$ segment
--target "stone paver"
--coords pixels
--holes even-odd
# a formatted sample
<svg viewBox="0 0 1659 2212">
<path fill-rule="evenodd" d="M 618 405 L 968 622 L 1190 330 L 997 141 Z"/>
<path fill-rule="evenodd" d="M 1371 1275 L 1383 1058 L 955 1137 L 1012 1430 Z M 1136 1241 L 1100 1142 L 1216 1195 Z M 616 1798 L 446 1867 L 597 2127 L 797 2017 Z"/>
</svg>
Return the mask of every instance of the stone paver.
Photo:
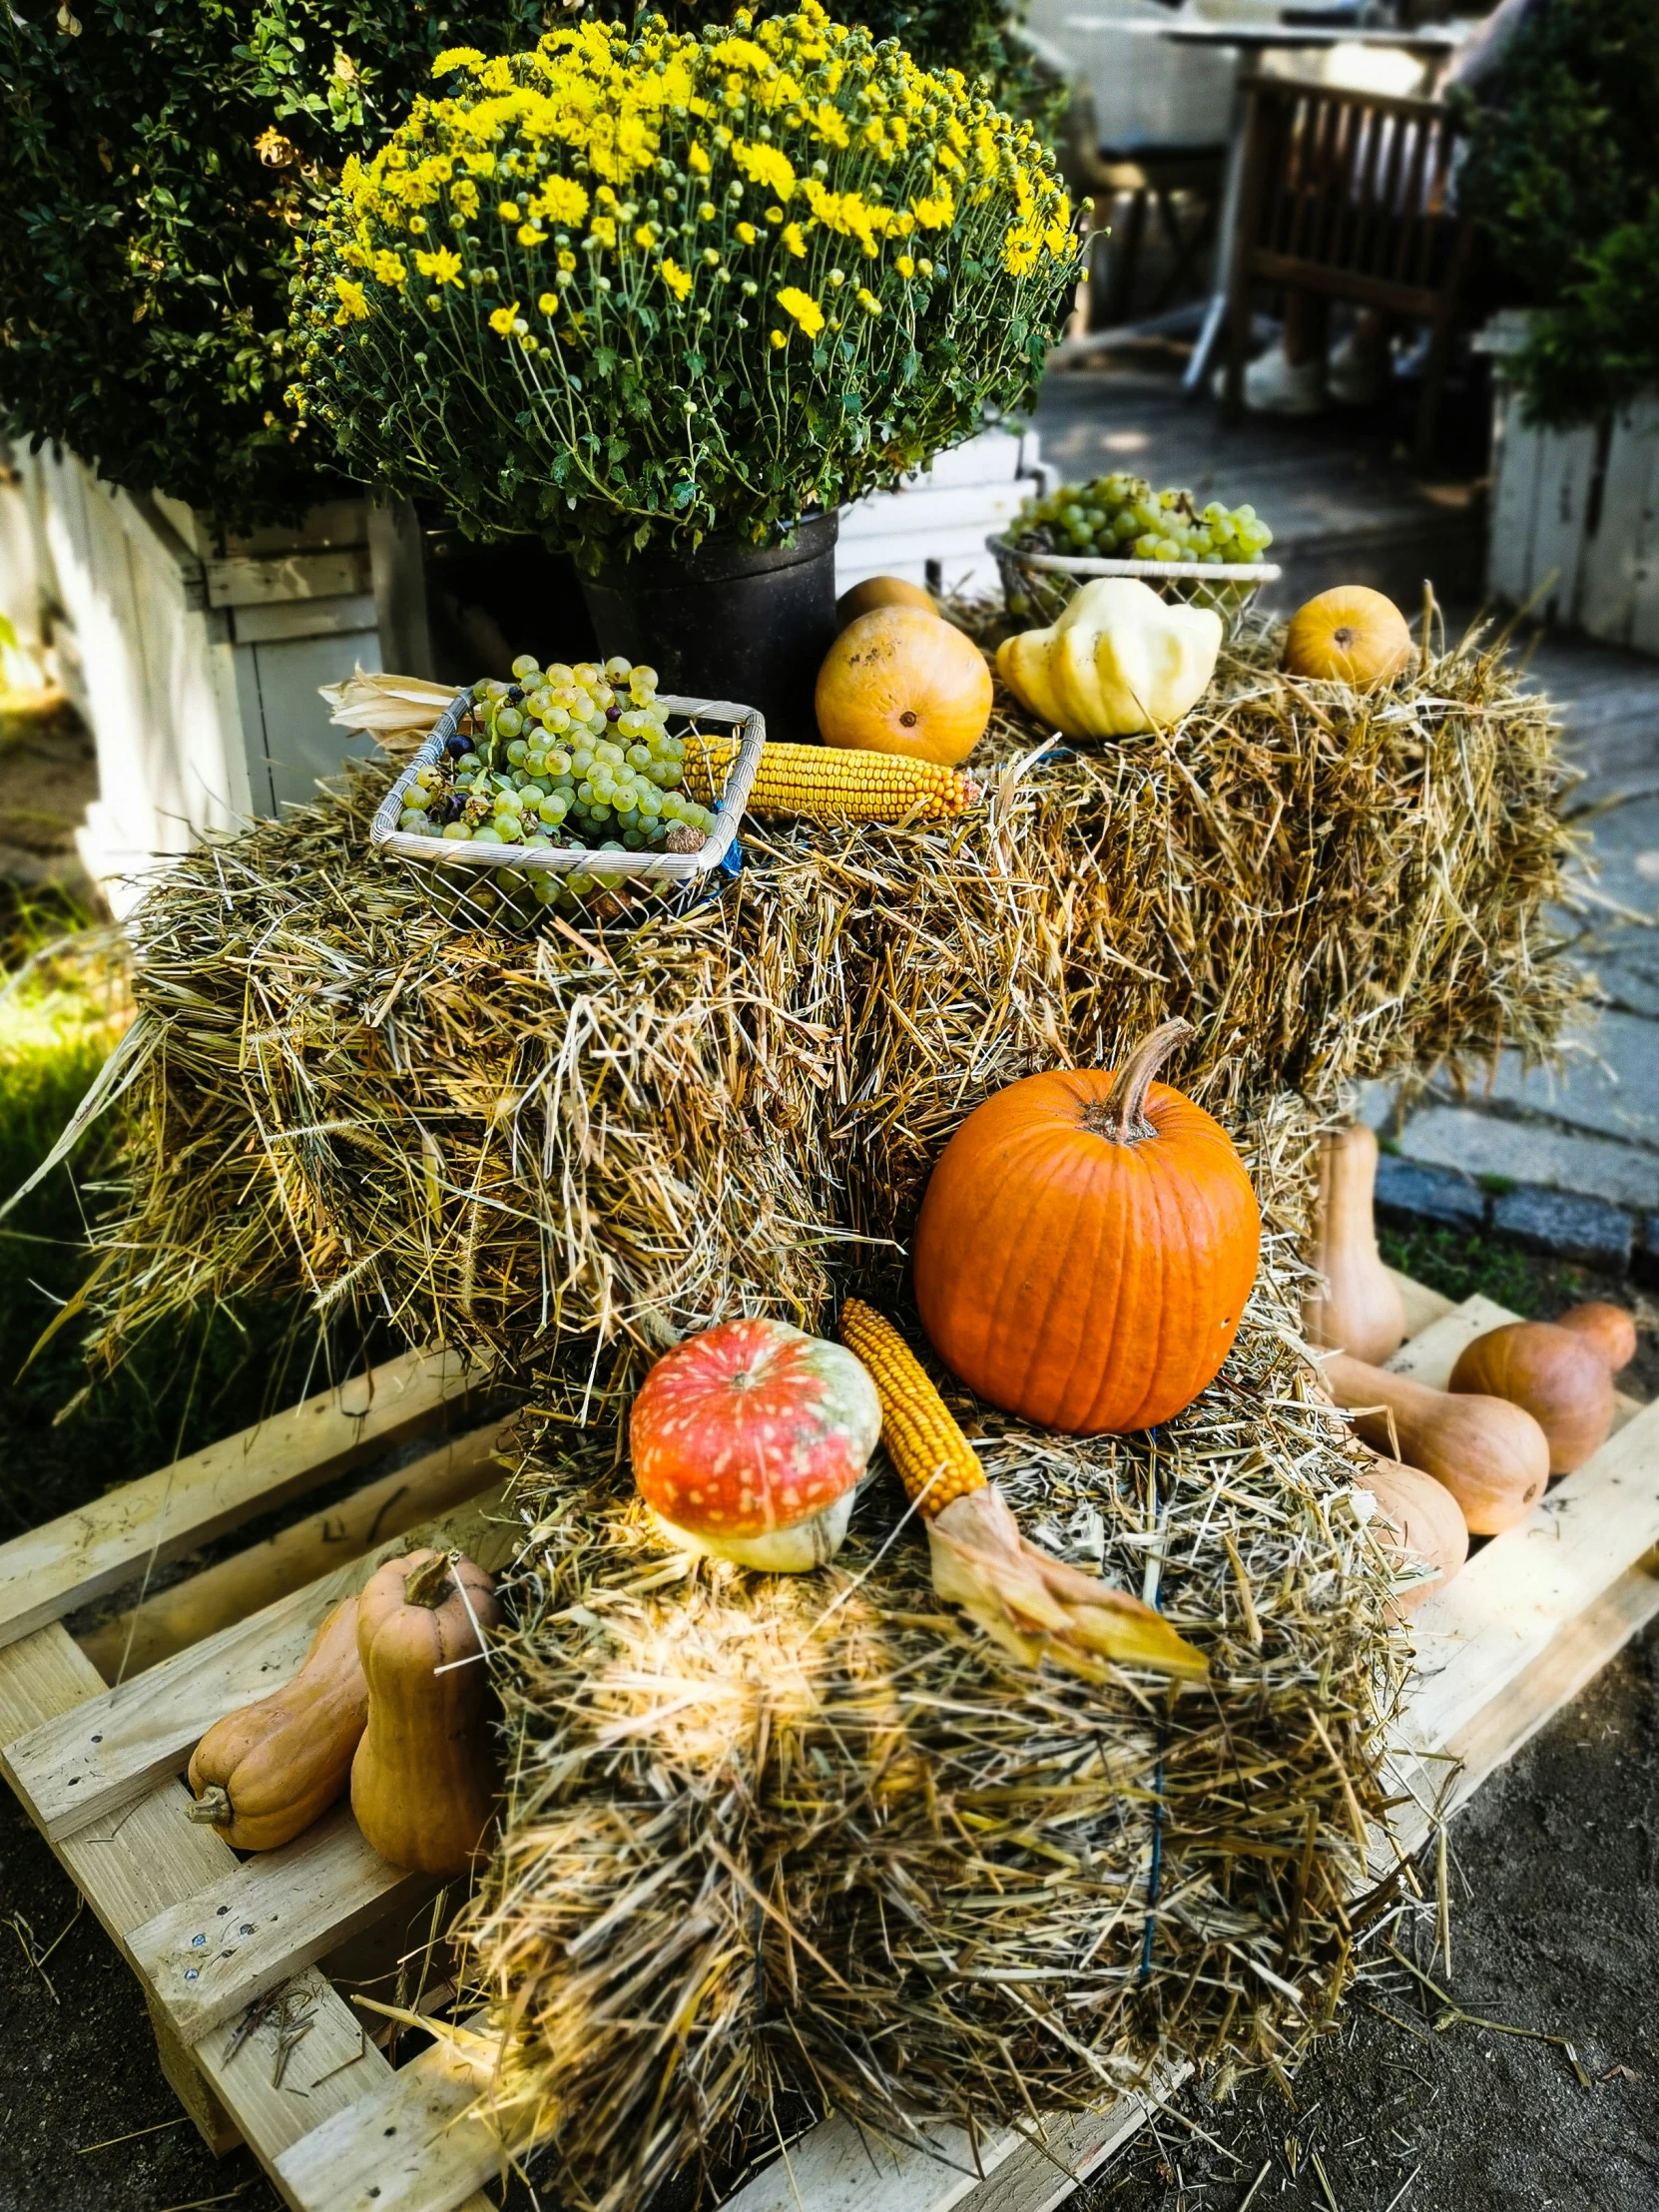
<svg viewBox="0 0 1659 2212">
<path fill-rule="evenodd" d="M 1659 1207 L 1659 1152 L 1529 1122 L 1482 1113 L 1474 1108 L 1432 1104 L 1411 1116 L 1399 1141 L 1403 1154 L 1412 1160 L 1458 1170 L 1473 1177 L 1495 1177 L 1554 1190 L 1586 1193 L 1636 1211 Z"/>
<path fill-rule="evenodd" d="M 1493 1199 L 1490 1224 L 1495 1231 L 1530 1249 L 1582 1263 L 1615 1275 L 1623 1273 L 1631 1260 L 1634 1228 L 1631 1213 L 1597 1198 L 1524 1187 Z"/>
<path fill-rule="evenodd" d="M 1632 1143 L 1659 1147 L 1659 1022 L 1615 1009 L 1565 1039 L 1567 1057 L 1560 1070 L 1523 1069 L 1517 1055 L 1504 1054 L 1487 1095 L 1494 1101 Z"/>
</svg>

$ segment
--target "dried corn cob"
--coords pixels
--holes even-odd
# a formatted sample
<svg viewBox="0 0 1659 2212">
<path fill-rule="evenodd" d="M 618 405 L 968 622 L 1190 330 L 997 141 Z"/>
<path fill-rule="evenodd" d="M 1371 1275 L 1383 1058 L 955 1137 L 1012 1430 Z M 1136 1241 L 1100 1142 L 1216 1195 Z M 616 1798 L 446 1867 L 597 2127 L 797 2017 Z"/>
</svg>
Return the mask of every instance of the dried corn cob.
<svg viewBox="0 0 1659 2212">
<path fill-rule="evenodd" d="M 839 1328 L 841 1341 L 865 1367 L 874 1382 L 882 1408 L 882 1439 L 912 1503 L 930 1519 L 954 1499 L 984 1485 L 986 1479 L 977 1457 L 928 1377 L 892 1324 L 862 1302 L 849 1297 L 842 1307 Z"/>
<path fill-rule="evenodd" d="M 1029 1543 L 919 1363 L 891 1324 L 861 1301 L 848 1298 L 840 1314 L 840 1339 L 871 1374 L 882 1408 L 882 1441 L 928 1531 L 933 1590 L 940 1598 L 959 1605 L 1005 1650 L 1032 1667 L 1047 1656 L 1090 1681 L 1108 1679 L 1102 1660 L 1191 1680 L 1204 1680 L 1209 1663 L 1153 1609 Z"/>
<path fill-rule="evenodd" d="M 968 779 L 941 765 L 873 752 L 770 742 L 764 748 L 748 805 L 754 813 L 792 815 L 813 820 L 892 823 L 947 818 L 963 811 L 978 795 Z M 713 805 L 737 751 L 737 739 L 695 731 L 686 736 L 683 774 L 686 788 L 701 805 Z"/>
</svg>

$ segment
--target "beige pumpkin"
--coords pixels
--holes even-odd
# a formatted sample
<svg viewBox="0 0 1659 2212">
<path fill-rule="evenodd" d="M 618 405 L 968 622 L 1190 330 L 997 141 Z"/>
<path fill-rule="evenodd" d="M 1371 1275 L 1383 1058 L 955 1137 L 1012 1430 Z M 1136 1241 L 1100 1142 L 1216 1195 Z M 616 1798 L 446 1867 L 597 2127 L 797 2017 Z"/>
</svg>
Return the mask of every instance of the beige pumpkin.
<svg viewBox="0 0 1659 2212">
<path fill-rule="evenodd" d="M 1378 1451 L 1393 1456 L 1396 1440 L 1399 1458 L 1429 1473 L 1453 1494 L 1471 1534 L 1496 1534 L 1520 1523 L 1545 1491 L 1549 1474 L 1550 1446 L 1536 1420 L 1521 1407 L 1495 1396 L 1454 1394 L 1434 1389 L 1407 1378 L 1337 1353 L 1321 1364 L 1336 1403 L 1352 1411 L 1358 1434 Z"/>
<path fill-rule="evenodd" d="M 836 626 L 843 629 L 860 616 L 886 606 L 899 605 L 914 607 L 931 614 L 937 614 L 936 602 L 924 588 L 902 578 L 886 575 L 879 575 L 861 580 L 839 596 L 836 603 Z"/>
<path fill-rule="evenodd" d="M 1371 1526 L 1390 1546 L 1436 1570 L 1437 1580 L 1420 1582 L 1394 1595 L 1393 1606 L 1398 1615 L 1408 1614 L 1451 1581 L 1467 1560 L 1470 1534 L 1456 1500 L 1445 1486 L 1419 1468 L 1372 1452 L 1367 1467 L 1357 1473 L 1356 1481 L 1376 1498 L 1378 1509 Z"/>
<path fill-rule="evenodd" d="M 1321 1280 L 1304 1304 L 1304 1330 L 1311 1344 L 1344 1351 L 1373 1365 L 1387 1361 L 1405 1340 L 1405 1316 L 1400 1292 L 1381 1258 L 1376 1237 L 1374 1207 L 1379 1144 L 1373 1131 L 1361 1123 L 1326 1136 L 1321 1146 L 1321 1184 L 1310 1263 Z"/>
<path fill-rule="evenodd" d="M 931 612 L 911 605 L 886 605 L 856 617 L 832 644 L 817 678 L 816 707 L 820 733 L 830 746 L 883 753 L 954 767 L 967 759 L 988 725 L 994 690 L 984 656 L 966 635 Z"/>
<path fill-rule="evenodd" d="M 1448 1383 L 1452 1392 L 1486 1393 L 1523 1407 L 1536 1419 L 1549 1441 L 1551 1473 L 1567 1473 L 1583 1464 L 1610 1433 L 1615 1411 L 1615 1393 L 1607 1363 L 1599 1344 L 1583 1333 L 1546 1323 L 1521 1321 L 1490 1330 L 1464 1348 L 1453 1369 Z"/>
<path fill-rule="evenodd" d="M 996 652 L 996 675 L 1037 720 L 1071 738 L 1119 738 L 1174 725 L 1198 702 L 1211 682 L 1224 634 L 1220 617 L 1212 610 L 1165 600 L 1137 578 L 1098 578 L 1080 587 L 1053 625 L 1005 639 Z"/>
</svg>

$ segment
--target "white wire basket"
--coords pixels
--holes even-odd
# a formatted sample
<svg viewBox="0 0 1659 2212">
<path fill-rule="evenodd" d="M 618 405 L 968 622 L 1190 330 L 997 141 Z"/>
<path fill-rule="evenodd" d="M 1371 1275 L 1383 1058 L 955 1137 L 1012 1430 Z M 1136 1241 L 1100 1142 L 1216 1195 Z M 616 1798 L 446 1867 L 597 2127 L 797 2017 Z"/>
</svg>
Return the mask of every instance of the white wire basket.
<svg viewBox="0 0 1659 2212">
<path fill-rule="evenodd" d="M 536 928 L 555 910 L 535 894 L 537 878 L 578 875 L 594 880 L 584 902 L 593 918 L 649 918 L 695 903 L 712 887 L 718 871 L 734 869 L 739 829 L 767 740 L 764 716 L 743 704 L 663 694 L 658 697 L 676 735 L 714 723 L 738 730 L 738 747 L 713 805 L 715 823 L 695 851 L 480 844 L 405 831 L 398 828 L 405 796 L 419 771 L 438 762 L 472 710 L 471 690 L 461 690 L 392 785 L 377 810 L 369 831 L 371 847 L 420 871 L 440 911 L 458 926 L 523 931 Z"/>
<path fill-rule="evenodd" d="M 1020 548 L 1004 536 L 992 535 L 985 542 L 997 561 L 1007 611 L 1012 619 L 1031 625 L 1056 621 L 1082 583 L 1101 577 L 1125 577 L 1144 581 L 1166 598 L 1214 610 L 1231 633 L 1264 586 L 1278 579 L 1283 570 L 1275 563 L 1194 563 L 1057 555 Z"/>
</svg>

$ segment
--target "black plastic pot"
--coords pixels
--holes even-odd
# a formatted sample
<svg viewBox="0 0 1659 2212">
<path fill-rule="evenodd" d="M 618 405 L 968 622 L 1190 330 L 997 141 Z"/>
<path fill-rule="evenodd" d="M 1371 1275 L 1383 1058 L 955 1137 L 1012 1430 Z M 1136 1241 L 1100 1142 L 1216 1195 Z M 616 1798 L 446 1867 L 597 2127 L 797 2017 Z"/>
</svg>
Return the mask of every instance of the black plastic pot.
<svg viewBox="0 0 1659 2212">
<path fill-rule="evenodd" d="M 760 547 L 728 539 L 707 541 L 693 553 L 678 557 L 648 552 L 631 561 L 611 564 L 582 584 L 601 652 L 655 667 L 663 691 L 740 702 L 762 712 L 772 738 L 813 743 L 818 735 L 813 701 L 818 670 L 835 634 L 834 552 L 838 518 L 831 514 L 803 521 L 793 546 Z"/>
</svg>

